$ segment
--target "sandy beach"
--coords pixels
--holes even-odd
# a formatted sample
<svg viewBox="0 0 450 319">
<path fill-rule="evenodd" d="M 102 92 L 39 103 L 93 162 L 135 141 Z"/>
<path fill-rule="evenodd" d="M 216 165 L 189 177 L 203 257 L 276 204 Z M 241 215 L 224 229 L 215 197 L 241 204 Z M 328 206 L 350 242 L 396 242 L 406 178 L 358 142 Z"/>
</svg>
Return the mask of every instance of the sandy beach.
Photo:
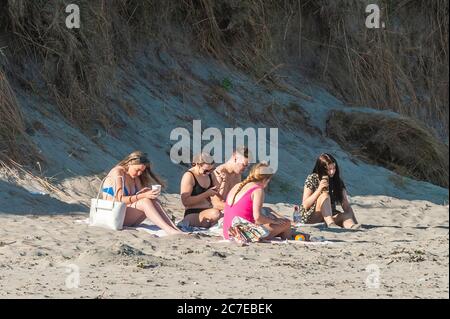
<svg viewBox="0 0 450 319">
<path fill-rule="evenodd" d="M 145 232 L 132 230 L 112 231 L 91 227 L 79 222 L 87 214 L 50 215 L 0 214 L 0 293 L 2 298 L 227 298 L 235 297 L 256 298 L 449 298 L 449 259 L 448 206 L 442 206 L 423 201 L 409 201 L 380 196 L 352 197 L 354 210 L 363 226 L 361 231 L 328 230 L 318 226 L 300 228 L 316 237 L 322 236 L 325 242 L 306 243 L 302 242 L 261 243 L 240 247 L 235 244 L 223 242 L 221 238 L 196 235 L 158 238 Z M 179 219 L 182 213 L 178 195 L 165 195 L 165 207 Z M 292 204 L 267 205 L 288 216 L 292 210 Z"/>
<path fill-rule="evenodd" d="M 449 186 L 448 13 L 449 1 L 380 1 L 379 5 L 355 0 L 327 1 L 109 1 L 78 0 L 76 5 L 61 1 L 0 1 L 0 298 L 297 298 L 432 298 L 449 299 Z M 184 214 L 180 192 L 187 208 L 207 208 L 215 190 L 206 185 L 210 161 L 194 161 L 201 151 L 214 155 L 214 166 L 225 164 L 229 186 L 213 182 L 220 192 L 247 177 L 265 186 L 264 204 L 290 219 L 295 205 L 311 206 L 326 188 L 339 210 L 351 213 L 343 194 L 347 194 L 361 228 L 357 230 L 328 229 L 322 224 L 299 226 L 299 230 L 311 234 L 315 241 L 278 241 L 240 246 L 208 231 L 166 237 L 142 227 L 113 231 L 87 225 L 91 199 L 114 190 L 99 186 L 105 176 L 121 172 L 127 184 L 126 204 L 136 203 L 157 222 L 152 204 L 140 197 L 144 188 L 162 184 L 161 202 L 171 217 L 180 222 Z M 252 164 L 269 162 L 274 174 L 270 180 L 250 175 Z M 333 182 L 309 196 L 312 172 Z M 195 163 L 204 185 L 182 181 L 182 177 Z M 260 202 L 257 197 L 247 215 L 259 216 Z M 247 145 L 250 154 L 239 160 L 234 150 Z M 318 161 L 325 152 L 336 160 Z M 324 205 L 323 216 L 333 213 L 331 206 Z M 219 217 L 218 210 L 206 212 Z M 150 176 L 150 170 L 162 179 Z"/>
</svg>

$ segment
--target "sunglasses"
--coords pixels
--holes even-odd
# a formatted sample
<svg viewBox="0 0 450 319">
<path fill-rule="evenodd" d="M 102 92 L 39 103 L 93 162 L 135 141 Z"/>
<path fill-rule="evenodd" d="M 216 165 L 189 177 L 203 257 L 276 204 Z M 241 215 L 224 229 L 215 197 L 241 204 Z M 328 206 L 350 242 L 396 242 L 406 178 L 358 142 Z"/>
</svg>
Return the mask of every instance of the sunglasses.
<svg viewBox="0 0 450 319">
<path fill-rule="evenodd" d="M 214 167 L 213 169 L 206 170 L 205 169 L 204 174 L 209 174 L 213 172 L 214 171 Z"/>
</svg>

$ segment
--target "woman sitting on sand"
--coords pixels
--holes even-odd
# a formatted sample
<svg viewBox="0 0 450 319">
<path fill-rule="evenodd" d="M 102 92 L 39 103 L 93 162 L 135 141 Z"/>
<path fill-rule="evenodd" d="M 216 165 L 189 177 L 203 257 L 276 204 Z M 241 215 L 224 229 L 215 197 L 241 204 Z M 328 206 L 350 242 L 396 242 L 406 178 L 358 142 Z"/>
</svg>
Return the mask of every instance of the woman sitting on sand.
<svg viewBox="0 0 450 319">
<path fill-rule="evenodd" d="M 218 222 L 221 217 L 221 212 L 217 209 L 213 208 L 211 201 L 211 196 L 218 196 L 217 186 L 214 186 L 211 174 L 214 169 L 213 159 L 209 154 L 202 153 L 193 157 L 193 167 L 183 174 L 180 187 L 181 200 L 185 208 L 185 214 L 182 223 L 186 224 L 189 226 L 209 228 Z"/>
<path fill-rule="evenodd" d="M 340 177 L 339 167 L 335 159 L 332 155 L 324 153 L 319 156 L 312 173 L 307 177 L 304 186 L 302 205 L 300 207 L 301 223 L 314 223 L 325 222 L 328 227 L 335 228 L 340 226 L 346 228 L 353 229 L 359 227 L 352 209 L 349 203 L 347 194 L 344 183 Z M 336 203 L 340 203 L 344 212 L 341 212 L 336 209 Z"/>
<path fill-rule="evenodd" d="M 252 223 L 263 226 L 269 231 L 269 235 L 263 239 L 268 240 L 278 236 L 284 239 L 291 239 L 292 235 L 291 230 L 291 223 L 289 219 L 276 217 L 272 218 L 266 217 L 262 212 L 262 207 L 265 195 L 264 190 L 268 185 L 274 173 L 266 163 L 258 163 L 253 166 L 247 178 L 242 182 L 234 186 L 230 191 L 225 202 L 223 228 L 223 235 L 225 239 L 229 239 L 228 229 L 232 226 L 233 217 L 238 216 Z"/>
<path fill-rule="evenodd" d="M 151 182 L 164 186 L 164 183 L 152 172 L 149 160 L 145 154 L 139 151 L 132 153 L 120 162 L 109 172 L 104 184 L 103 189 L 104 199 L 113 200 L 114 196 L 119 200 L 127 204 L 124 226 L 133 226 L 139 224 L 148 218 L 156 225 L 170 235 L 183 233 L 171 220 L 163 209 L 157 198 L 160 194 L 160 190 L 152 190 L 151 186 Z M 115 195 L 114 186 L 114 180 L 117 187 L 117 192 Z M 122 190 L 122 179 L 125 187 Z"/>
</svg>

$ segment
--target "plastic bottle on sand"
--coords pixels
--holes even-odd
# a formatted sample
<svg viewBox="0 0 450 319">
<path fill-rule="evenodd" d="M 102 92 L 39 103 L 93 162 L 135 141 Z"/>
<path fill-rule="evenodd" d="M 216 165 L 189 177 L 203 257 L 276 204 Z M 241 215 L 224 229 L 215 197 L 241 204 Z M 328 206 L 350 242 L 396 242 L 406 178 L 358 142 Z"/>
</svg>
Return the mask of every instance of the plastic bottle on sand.
<svg viewBox="0 0 450 319">
<path fill-rule="evenodd" d="M 301 218 L 300 215 L 299 206 L 295 205 L 294 207 L 293 218 L 293 222 L 296 223 L 300 223 Z"/>
</svg>

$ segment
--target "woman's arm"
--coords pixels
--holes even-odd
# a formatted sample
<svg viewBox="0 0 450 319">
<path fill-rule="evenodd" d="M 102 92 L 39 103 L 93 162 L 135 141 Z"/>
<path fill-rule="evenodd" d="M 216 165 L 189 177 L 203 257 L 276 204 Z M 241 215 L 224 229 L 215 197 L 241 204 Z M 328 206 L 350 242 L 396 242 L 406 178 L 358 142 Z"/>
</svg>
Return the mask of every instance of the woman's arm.
<svg viewBox="0 0 450 319">
<path fill-rule="evenodd" d="M 215 171 L 211 173 L 211 175 L 213 183 L 217 188 L 217 195 L 211 197 L 211 202 L 214 208 L 221 210 L 223 210 L 225 206 L 225 202 L 223 196 L 222 197 L 223 191 L 223 187 L 224 181 L 221 175 Z"/>
<path fill-rule="evenodd" d="M 151 191 L 137 195 L 125 196 L 123 188 L 125 185 L 125 180 L 126 180 L 124 171 L 120 168 L 115 168 L 110 172 L 109 177 L 105 181 L 104 187 L 112 187 L 114 190 L 114 196 L 107 194 L 106 199 L 110 200 L 114 200 L 114 197 L 118 201 L 122 202 L 126 204 L 132 204 L 139 200 L 143 198 L 147 198 L 154 199 L 157 197 L 157 194 Z M 106 182 L 109 180 L 109 183 Z"/>
<path fill-rule="evenodd" d="M 267 217 L 261 212 L 264 201 L 265 194 L 263 189 L 257 189 L 252 193 L 253 209 L 253 216 L 256 224 L 262 225 L 263 224 L 267 224 L 280 223 L 284 222 L 281 218 L 272 219 L 268 217 Z"/>
<path fill-rule="evenodd" d="M 305 210 L 307 210 L 311 207 L 312 207 L 319 197 L 321 193 L 321 189 L 319 188 L 315 191 L 313 191 L 309 188 L 306 186 L 304 186 L 303 197 L 302 202 L 302 206 L 303 206 Z"/>
<path fill-rule="evenodd" d="M 357 223 L 356 218 L 354 214 L 353 210 L 348 199 L 348 195 L 345 189 L 345 187 L 343 190 L 342 203 L 341 205 L 344 211 L 344 213 L 351 213 L 353 217 L 355 223 Z"/>
<path fill-rule="evenodd" d="M 210 197 L 217 193 L 211 188 L 205 192 L 199 195 L 191 196 L 192 190 L 195 183 L 193 176 L 189 173 L 185 173 L 182 178 L 180 186 L 180 191 L 182 204 L 186 207 L 195 205 L 200 203 Z"/>
<path fill-rule="evenodd" d="M 353 213 L 353 210 L 351 204 L 350 206 L 350 201 L 348 199 L 347 190 L 346 192 L 345 187 L 342 191 L 342 205 L 341 203 L 342 208 L 344 211 L 344 213 L 349 213 L 349 212 Z"/>
<path fill-rule="evenodd" d="M 289 220 L 290 219 L 286 217 L 277 212 L 272 209 L 268 207 L 262 207 L 267 210 L 266 211 L 268 210 L 268 213 L 272 215 L 272 216 L 276 218 L 281 219 Z"/>
</svg>

